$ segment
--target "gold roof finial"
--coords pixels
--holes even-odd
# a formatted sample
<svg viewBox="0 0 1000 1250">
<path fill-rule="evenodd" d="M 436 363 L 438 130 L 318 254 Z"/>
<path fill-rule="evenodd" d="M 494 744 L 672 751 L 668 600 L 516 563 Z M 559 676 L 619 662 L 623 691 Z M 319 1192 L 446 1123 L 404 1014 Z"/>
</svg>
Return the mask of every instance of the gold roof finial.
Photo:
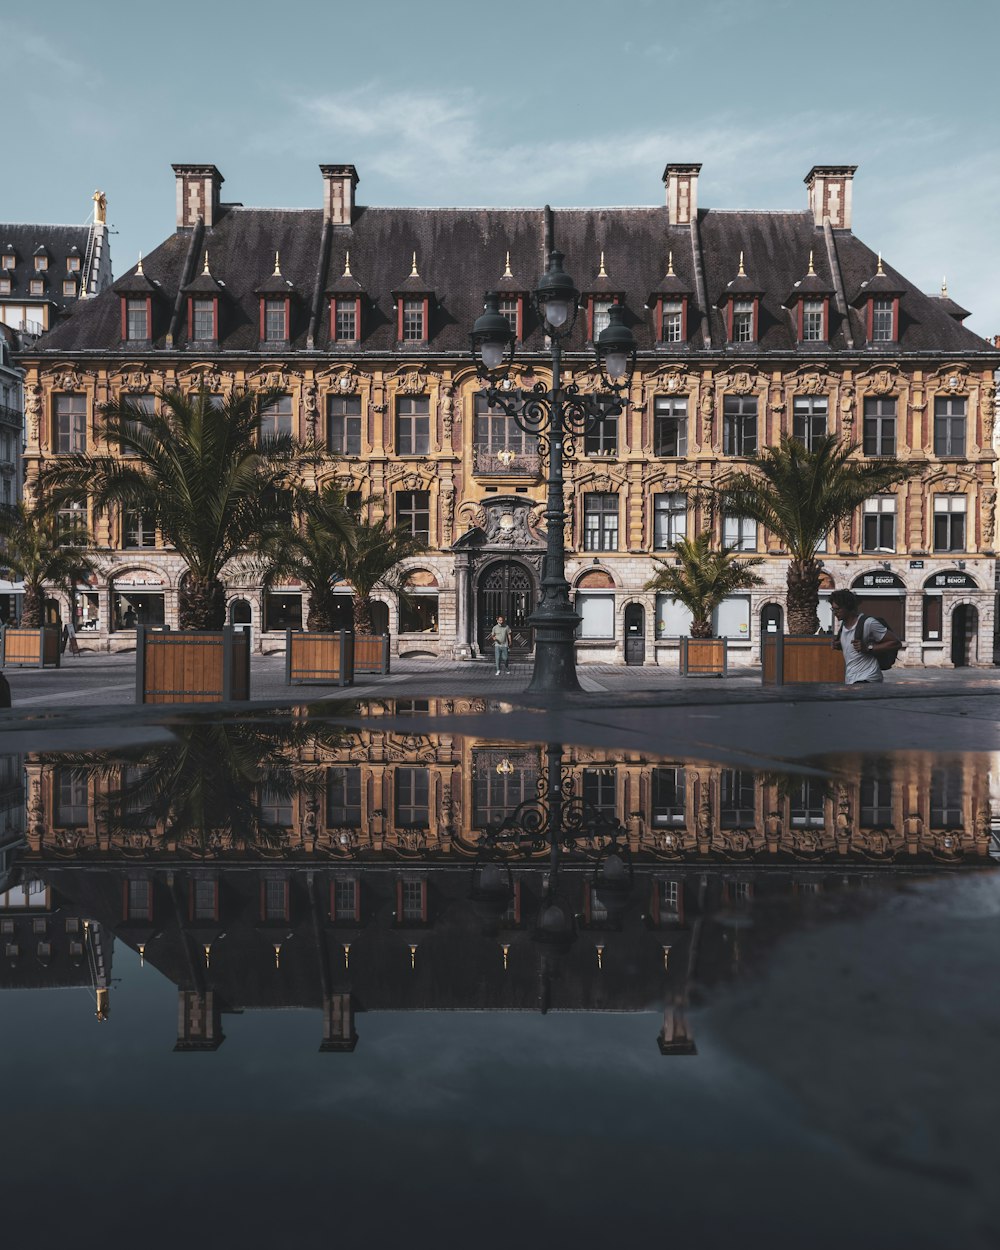
<svg viewBox="0 0 1000 1250">
<path fill-rule="evenodd" d="M 280 968 L 281 947 L 281 943 L 274 943 L 273 946 L 275 967 Z"/>
<path fill-rule="evenodd" d="M 206 969 L 210 968 L 211 950 L 211 943 L 204 943 L 203 946 L 204 958 Z"/>
<path fill-rule="evenodd" d="M 739 256 L 739 264 L 738 277 L 747 277 L 744 265 L 744 253 L 741 249 Z"/>
<path fill-rule="evenodd" d="M 810 250 L 809 257 L 809 264 L 807 276 L 816 276 L 814 265 L 814 254 L 812 250 Z"/>
<path fill-rule="evenodd" d="M 137 949 L 140 959 L 140 967 L 144 967 L 144 961 L 145 943 L 138 943 Z"/>
<path fill-rule="evenodd" d="M 666 277 L 670 277 L 675 276 L 672 250 L 668 252 L 668 264 Z"/>
<path fill-rule="evenodd" d="M 204 260 L 203 269 L 202 274 L 210 276 L 209 259 L 209 252 L 207 248 L 206 250 Z"/>
<path fill-rule="evenodd" d="M 343 274 L 344 277 L 352 277 L 350 265 L 350 254 L 348 250 L 345 255 L 345 266 Z"/>
<path fill-rule="evenodd" d="M 415 250 L 412 255 L 412 264 L 410 277 L 419 277 L 417 266 L 417 254 Z"/>
<path fill-rule="evenodd" d="M 272 276 L 281 276 L 280 263 L 280 253 L 276 249 L 275 256 L 275 267 Z"/>
<path fill-rule="evenodd" d="M 606 278 L 608 277 L 605 266 L 605 256 L 603 250 L 600 255 L 600 264 L 598 277 L 602 277 Z"/>
<path fill-rule="evenodd" d="M 409 943 L 410 961 L 411 970 L 415 968 L 415 960 L 417 948 L 417 943 Z"/>
<path fill-rule="evenodd" d="M 506 279 L 514 278 L 510 266 L 510 253 L 508 249 L 506 253 L 505 264 L 505 269 L 502 277 Z"/>
<path fill-rule="evenodd" d="M 508 968 L 508 963 L 510 947 L 510 943 L 503 943 L 502 946 L 503 965 L 505 972 Z"/>
<path fill-rule="evenodd" d="M 137 276 L 144 276 L 143 266 L 142 259 L 142 255 L 141 250 L 139 253 L 137 266 L 136 273 Z"/>
<path fill-rule="evenodd" d="M 884 272 L 881 252 L 878 253 L 877 268 L 876 275 L 884 276 Z"/>
<path fill-rule="evenodd" d="M 598 943 L 595 948 L 596 950 L 598 969 L 603 971 L 603 958 L 605 947 L 603 943 Z"/>
<path fill-rule="evenodd" d="M 347 942 L 342 944 L 342 947 L 344 958 L 345 969 L 349 969 L 350 963 L 350 959 L 351 943 Z"/>
<path fill-rule="evenodd" d="M 95 224 L 106 224 L 107 198 L 104 192 L 98 189 L 93 194 L 92 199 L 94 203 L 93 219 Z"/>
<path fill-rule="evenodd" d="M 99 987 L 96 991 L 96 1017 L 99 1022 L 105 1022 L 109 1019 L 110 1011 L 110 989 L 106 987 Z"/>
</svg>

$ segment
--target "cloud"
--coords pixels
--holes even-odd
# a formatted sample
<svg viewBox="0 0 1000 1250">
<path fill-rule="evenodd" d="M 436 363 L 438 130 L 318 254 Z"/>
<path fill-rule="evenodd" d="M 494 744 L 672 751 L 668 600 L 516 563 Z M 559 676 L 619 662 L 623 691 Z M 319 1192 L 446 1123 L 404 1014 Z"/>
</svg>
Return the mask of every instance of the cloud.
<svg viewBox="0 0 1000 1250">
<path fill-rule="evenodd" d="M 98 85 L 101 81 L 101 76 L 89 66 L 81 63 L 79 59 L 69 56 L 47 37 L 21 22 L 5 20 L 4 31 L 5 60 L 9 63 L 25 60 L 58 72 L 63 80 L 69 79 L 78 84 Z"/>
</svg>

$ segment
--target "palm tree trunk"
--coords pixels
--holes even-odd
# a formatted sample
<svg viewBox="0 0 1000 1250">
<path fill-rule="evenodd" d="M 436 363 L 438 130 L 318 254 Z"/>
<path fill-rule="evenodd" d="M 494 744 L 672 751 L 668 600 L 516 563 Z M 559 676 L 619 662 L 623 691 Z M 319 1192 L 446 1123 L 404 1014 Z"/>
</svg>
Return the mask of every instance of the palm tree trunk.
<svg viewBox="0 0 1000 1250">
<path fill-rule="evenodd" d="M 44 599 L 44 589 L 36 584 L 25 582 L 20 625 L 29 628 L 39 628 L 43 623 Z"/>
<path fill-rule="evenodd" d="M 787 575 L 787 604 L 788 634 L 798 636 L 810 636 L 818 633 L 819 623 L 817 611 L 819 595 L 820 570 L 816 560 L 801 561 L 794 560 L 790 563 Z"/>
<path fill-rule="evenodd" d="M 353 599 L 354 633 L 361 635 L 371 635 L 373 631 L 371 604 L 370 599 L 356 594 Z"/>
<path fill-rule="evenodd" d="M 330 632 L 335 629 L 333 613 L 334 606 L 330 596 L 322 596 L 312 593 L 310 598 L 306 621 L 306 627 L 308 631 L 317 632 Z"/>
<path fill-rule="evenodd" d="M 705 639 L 713 637 L 711 621 L 708 617 L 700 619 L 693 619 L 690 630 L 690 635 L 692 638 Z"/>
<path fill-rule="evenodd" d="M 220 579 L 201 579 L 189 574 L 182 581 L 179 592 L 179 624 L 181 629 L 202 630 L 217 630 L 222 628 L 226 622 L 225 591 Z"/>
</svg>

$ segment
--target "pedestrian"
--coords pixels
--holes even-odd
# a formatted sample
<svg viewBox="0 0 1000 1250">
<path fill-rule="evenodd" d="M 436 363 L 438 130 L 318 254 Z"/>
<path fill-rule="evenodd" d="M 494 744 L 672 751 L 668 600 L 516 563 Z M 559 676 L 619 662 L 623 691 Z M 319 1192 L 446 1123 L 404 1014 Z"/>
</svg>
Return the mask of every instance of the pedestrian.
<svg viewBox="0 0 1000 1250">
<path fill-rule="evenodd" d="M 489 637 L 494 642 L 494 651 L 496 675 L 500 675 L 502 663 L 507 675 L 510 671 L 509 656 L 509 646 L 512 628 L 505 623 L 504 615 L 498 615 Z"/>
<path fill-rule="evenodd" d="M 834 591 L 830 597 L 832 611 L 840 627 L 832 645 L 841 647 L 845 661 L 845 684 L 882 683 L 883 677 L 878 657 L 881 652 L 898 651 L 901 643 L 876 617 L 863 616 L 863 636 L 855 637 L 859 616 L 860 601 L 853 592 L 847 589 Z"/>
</svg>

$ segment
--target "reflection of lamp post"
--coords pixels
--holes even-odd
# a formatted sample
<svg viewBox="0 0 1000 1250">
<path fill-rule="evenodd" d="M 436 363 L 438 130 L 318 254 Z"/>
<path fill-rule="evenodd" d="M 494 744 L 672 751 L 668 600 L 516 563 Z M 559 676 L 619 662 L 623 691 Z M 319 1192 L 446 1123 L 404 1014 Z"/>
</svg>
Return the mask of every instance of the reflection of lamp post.
<svg viewBox="0 0 1000 1250">
<path fill-rule="evenodd" d="M 546 517 L 546 553 L 540 605 L 528 620 L 536 632 L 535 661 L 529 691 L 579 691 L 575 662 L 575 633 L 581 619 L 571 605 L 565 571 L 565 513 L 563 493 L 563 454 L 572 455 L 572 437 L 581 436 L 604 414 L 620 414 L 635 365 L 636 343 L 624 320 L 624 307 L 616 304 L 610 308 L 610 321 L 595 347 L 602 382 L 612 396 L 612 403 L 601 408 L 581 395 L 577 383 L 563 384 L 561 376 L 562 341 L 569 336 L 575 323 L 579 294 L 570 276 L 563 271 L 561 252 L 551 251 L 547 268 L 531 298 L 550 343 L 552 380 L 550 391 L 540 381 L 526 394 L 507 390 L 508 374 L 513 361 L 515 335 L 507 319 L 500 313 L 498 292 L 487 292 L 484 311 L 472 328 L 472 351 L 479 376 L 488 383 L 487 402 L 512 417 L 525 432 L 539 436 L 539 453 L 548 463 Z"/>
</svg>

